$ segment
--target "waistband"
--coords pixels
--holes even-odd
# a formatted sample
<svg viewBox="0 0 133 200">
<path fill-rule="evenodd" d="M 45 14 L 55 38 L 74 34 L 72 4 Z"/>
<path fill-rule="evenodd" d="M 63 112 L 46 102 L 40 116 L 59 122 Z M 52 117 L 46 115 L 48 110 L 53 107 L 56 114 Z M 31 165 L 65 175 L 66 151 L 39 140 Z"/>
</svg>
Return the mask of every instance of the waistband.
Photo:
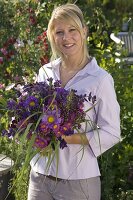
<svg viewBox="0 0 133 200">
<path fill-rule="evenodd" d="M 46 174 L 45 177 L 51 180 L 56 181 L 60 181 L 65 180 L 63 179 L 49 175 L 47 176 Z"/>
</svg>

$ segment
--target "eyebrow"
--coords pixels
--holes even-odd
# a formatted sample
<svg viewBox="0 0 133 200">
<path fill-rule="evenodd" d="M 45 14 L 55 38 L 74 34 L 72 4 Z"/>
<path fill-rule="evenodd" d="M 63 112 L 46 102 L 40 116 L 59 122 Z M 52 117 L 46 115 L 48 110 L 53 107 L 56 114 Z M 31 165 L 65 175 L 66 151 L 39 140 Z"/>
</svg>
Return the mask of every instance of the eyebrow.
<svg viewBox="0 0 133 200">
<path fill-rule="evenodd" d="M 62 28 L 58 27 L 60 28 L 56 27 L 55 26 L 55 30 L 63 30 L 63 28 Z M 75 26 L 73 25 L 71 25 L 67 28 L 75 28 Z"/>
</svg>

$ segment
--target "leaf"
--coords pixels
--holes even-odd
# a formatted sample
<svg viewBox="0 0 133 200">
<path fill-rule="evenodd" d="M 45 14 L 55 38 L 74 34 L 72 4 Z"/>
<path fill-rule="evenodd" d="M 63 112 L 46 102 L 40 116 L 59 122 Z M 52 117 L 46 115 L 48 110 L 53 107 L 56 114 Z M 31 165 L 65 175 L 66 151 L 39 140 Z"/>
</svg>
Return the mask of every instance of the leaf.
<svg viewBox="0 0 133 200">
<path fill-rule="evenodd" d="M 0 104 L 4 105 L 6 108 L 7 103 L 6 99 L 4 99 L 1 95 L 0 97 Z"/>
</svg>

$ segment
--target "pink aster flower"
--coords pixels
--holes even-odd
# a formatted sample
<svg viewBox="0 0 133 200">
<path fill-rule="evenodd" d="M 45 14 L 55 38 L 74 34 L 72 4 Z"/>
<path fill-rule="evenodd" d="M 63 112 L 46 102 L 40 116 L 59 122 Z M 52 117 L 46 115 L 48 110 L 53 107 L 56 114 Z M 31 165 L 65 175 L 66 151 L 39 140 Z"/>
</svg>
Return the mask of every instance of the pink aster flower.
<svg viewBox="0 0 133 200">
<path fill-rule="evenodd" d="M 39 126 L 39 131 L 43 134 L 45 135 L 49 133 L 49 129 L 46 123 L 42 122 L 41 122 Z"/>
<path fill-rule="evenodd" d="M 71 135 L 75 132 L 74 131 L 72 128 L 72 124 L 70 122 L 66 122 L 68 123 L 63 124 L 61 128 L 61 132 L 65 135 Z"/>
<path fill-rule="evenodd" d="M 57 136 L 58 138 L 62 136 L 64 134 L 63 131 L 59 130 L 55 131 L 56 138 Z"/>
<path fill-rule="evenodd" d="M 35 143 L 34 144 L 36 147 L 41 149 L 46 147 L 46 145 L 47 147 L 50 141 L 50 138 L 49 137 L 43 138 L 39 136 L 37 136 L 35 140 Z"/>
</svg>

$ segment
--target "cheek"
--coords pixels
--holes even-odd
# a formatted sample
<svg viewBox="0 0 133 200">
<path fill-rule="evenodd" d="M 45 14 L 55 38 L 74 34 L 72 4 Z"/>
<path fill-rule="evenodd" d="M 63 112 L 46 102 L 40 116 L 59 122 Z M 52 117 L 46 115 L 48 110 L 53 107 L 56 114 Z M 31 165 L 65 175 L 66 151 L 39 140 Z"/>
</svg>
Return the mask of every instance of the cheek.
<svg viewBox="0 0 133 200">
<path fill-rule="evenodd" d="M 78 33 L 77 34 L 73 34 L 73 36 L 71 37 L 75 38 L 75 40 L 80 42 L 81 41 L 82 41 L 81 35 Z"/>
<path fill-rule="evenodd" d="M 55 37 L 54 40 L 56 45 L 59 45 L 61 43 L 61 39 L 59 37 Z"/>
<path fill-rule="evenodd" d="M 54 40 L 56 47 L 56 48 L 58 51 L 62 51 L 61 41 L 62 40 L 57 37 L 55 37 Z"/>
</svg>

